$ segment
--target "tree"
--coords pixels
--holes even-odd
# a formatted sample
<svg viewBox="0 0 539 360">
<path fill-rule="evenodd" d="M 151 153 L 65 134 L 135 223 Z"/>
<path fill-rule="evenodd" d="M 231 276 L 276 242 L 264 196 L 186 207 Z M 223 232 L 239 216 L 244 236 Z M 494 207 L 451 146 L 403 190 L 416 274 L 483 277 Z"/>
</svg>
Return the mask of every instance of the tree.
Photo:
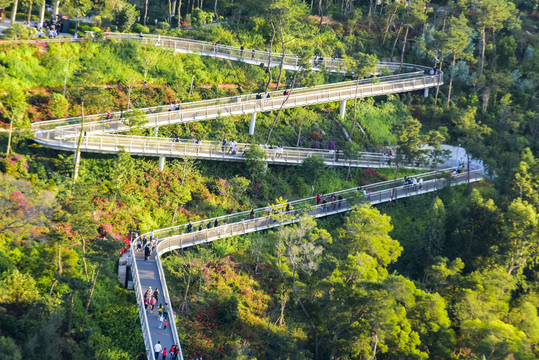
<svg viewBox="0 0 539 360">
<path fill-rule="evenodd" d="M 315 156 L 304 158 L 301 165 L 300 172 L 303 177 L 308 184 L 311 185 L 311 197 L 315 192 L 315 185 L 317 180 L 325 173 L 326 167 L 323 159 L 314 155 Z"/>
<path fill-rule="evenodd" d="M 11 21 L 10 23 L 13 27 L 14 23 L 15 25 L 17 12 L 18 4 L 18 0 L 13 0 L 13 4 L 11 12 L 12 12 Z"/>
<path fill-rule="evenodd" d="M 401 124 L 396 127 L 397 142 L 397 146 L 395 157 L 395 168 L 396 166 L 392 198 L 394 195 L 394 191 L 400 167 L 405 164 L 418 163 L 423 155 L 429 151 L 424 148 L 428 138 L 420 134 L 421 127 L 421 123 L 417 120 L 411 117 L 410 117 Z"/>
<path fill-rule="evenodd" d="M 131 27 L 136 21 L 137 16 L 139 16 L 139 12 L 133 4 L 124 3 L 119 9 L 114 12 L 114 18 L 120 32 L 124 32 L 129 31 Z"/>
<path fill-rule="evenodd" d="M 427 19 L 426 8 L 429 0 L 409 0 L 407 6 L 403 10 L 401 16 L 403 27 L 405 27 L 405 32 L 401 54 L 400 67 L 399 71 L 402 70 L 404 59 L 404 55 L 408 34 L 410 29 L 418 25 L 425 23 Z"/>
<path fill-rule="evenodd" d="M 508 274 L 511 275 L 516 270 L 522 272 L 525 265 L 531 266 L 536 264 L 539 259 L 538 244 L 539 246 L 539 216 L 536 209 L 530 204 L 517 197 L 511 203 L 507 209 L 503 231 L 507 240 L 507 256 Z"/>
<path fill-rule="evenodd" d="M 249 174 L 250 178 L 253 183 L 261 181 L 264 177 L 266 169 L 267 164 L 265 160 L 266 158 L 266 153 L 260 149 L 258 144 L 252 143 L 249 148 L 245 150 L 246 167 Z"/>
<path fill-rule="evenodd" d="M 465 15 L 461 14 L 458 18 L 451 16 L 448 22 L 447 36 L 445 38 L 443 50 L 444 54 L 452 55 L 451 70 L 450 80 L 446 108 L 449 108 L 450 101 L 453 81 L 454 80 L 456 59 L 464 59 L 470 61 L 474 61 L 473 53 L 468 51 L 470 43 L 471 30 L 468 26 L 468 22 Z"/>
<path fill-rule="evenodd" d="M 479 74 L 483 75 L 485 52 L 487 41 L 487 30 L 491 30 L 494 38 L 493 42 L 495 43 L 495 33 L 505 27 L 510 28 L 520 26 L 516 18 L 517 10 L 514 4 L 508 0 L 490 0 L 488 1 L 474 0 L 474 4 L 476 7 L 477 21 L 477 25 L 481 34 L 481 48 L 480 55 Z"/>
<path fill-rule="evenodd" d="M 13 127 L 20 125 L 27 107 L 25 94 L 21 87 L 14 81 L 13 81 L 9 78 L 2 80 L 2 88 L 10 90 L 0 94 L 0 109 L 3 108 L 7 112 L 7 116 L 10 121 L 8 140 L 6 155 L 9 157 L 11 153 L 11 147 Z"/>
<path fill-rule="evenodd" d="M 484 136 L 490 134 L 491 130 L 487 125 L 481 125 L 481 123 L 475 121 L 476 112 L 477 108 L 468 107 L 468 109 L 462 112 L 460 117 L 455 121 L 456 129 L 458 133 L 458 140 L 464 145 L 466 152 L 467 164 L 466 168 L 468 176 L 468 191 L 470 191 L 470 148 L 472 144 L 481 142 Z"/>
<path fill-rule="evenodd" d="M 367 203 L 362 205 L 354 207 L 346 220 L 344 228 L 338 230 L 339 236 L 339 244 L 342 244 L 348 254 L 365 254 L 374 259 L 378 273 L 383 277 L 387 274 L 386 268 L 391 263 L 397 260 L 403 250 L 398 241 L 392 239 L 389 234 L 393 227 L 390 222 L 390 217 L 380 212 Z"/>
</svg>

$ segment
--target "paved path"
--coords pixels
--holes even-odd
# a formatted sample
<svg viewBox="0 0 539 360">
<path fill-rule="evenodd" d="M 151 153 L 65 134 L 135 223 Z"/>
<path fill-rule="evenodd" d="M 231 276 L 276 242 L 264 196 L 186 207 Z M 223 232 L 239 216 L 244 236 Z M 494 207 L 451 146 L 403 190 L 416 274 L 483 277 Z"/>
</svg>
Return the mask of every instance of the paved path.
<svg viewBox="0 0 539 360">
<path fill-rule="evenodd" d="M 468 179 L 468 173 L 452 175 L 447 170 L 440 172 L 431 172 L 417 175 L 415 179 L 420 179 L 418 183 L 414 185 L 393 186 L 394 181 L 388 181 L 359 188 L 348 189 L 325 195 L 327 202 L 318 204 L 315 197 L 306 198 L 288 203 L 275 206 L 270 213 L 268 208 L 261 208 L 246 212 L 237 213 L 192 223 L 194 231 L 189 232 L 186 224 L 154 231 L 155 235 L 161 239 L 157 246 L 156 261 L 144 261 L 142 256 L 134 251 L 136 240 L 132 243 L 131 254 L 136 259 L 134 269 L 134 279 L 141 279 L 135 288 L 142 293 L 150 286 L 160 288 L 165 298 L 170 299 L 161 264 L 160 257 L 170 251 L 206 243 L 227 237 L 265 230 L 298 222 L 303 216 L 308 215 L 318 218 L 341 213 L 350 210 L 357 202 L 366 201 L 372 204 L 378 204 L 436 191 L 442 186 L 466 183 Z M 143 332 L 147 329 L 148 337 L 147 347 L 151 348 L 158 340 L 163 344 L 171 344 L 178 340 L 177 331 L 175 327 L 166 332 L 155 330 L 157 325 L 155 316 L 141 316 Z M 470 182 L 480 181 L 482 177 L 482 169 L 478 168 L 470 172 Z M 139 296 L 139 307 L 144 307 Z M 153 353 L 148 353 L 148 358 L 152 359 Z M 202 225 L 203 230 L 195 231 Z M 398 179 L 398 183 L 402 184 L 402 179 Z M 209 229 L 207 223 L 212 225 Z"/>
</svg>

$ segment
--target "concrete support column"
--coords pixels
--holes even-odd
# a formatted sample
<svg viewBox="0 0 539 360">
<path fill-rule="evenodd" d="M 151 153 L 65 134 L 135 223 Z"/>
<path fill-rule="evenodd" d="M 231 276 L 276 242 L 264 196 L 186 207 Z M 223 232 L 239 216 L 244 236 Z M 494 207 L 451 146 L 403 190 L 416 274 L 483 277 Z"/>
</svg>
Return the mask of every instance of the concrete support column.
<svg viewBox="0 0 539 360">
<path fill-rule="evenodd" d="M 266 161 L 264 164 L 264 175 L 266 175 L 268 166 L 268 164 Z"/>
<path fill-rule="evenodd" d="M 158 136 L 159 128 L 160 127 L 155 127 L 155 129 L 154 134 L 156 138 Z"/>
<path fill-rule="evenodd" d="M 427 98 L 429 94 L 429 88 L 425 88 L 424 91 L 424 97 Z"/>
<path fill-rule="evenodd" d="M 340 116 L 343 120 L 345 118 L 346 108 L 346 100 L 342 100 L 340 110 Z"/>
<path fill-rule="evenodd" d="M 256 114 L 257 114 L 256 112 L 252 114 L 251 119 L 249 130 L 249 135 L 254 135 L 254 133 L 256 122 Z"/>
<path fill-rule="evenodd" d="M 160 156 L 159 159 L 159 168 L 162 172 L 164 169 L 165 163 L 165 159 L 167 159 L 163 156 Z"/>
</svg>

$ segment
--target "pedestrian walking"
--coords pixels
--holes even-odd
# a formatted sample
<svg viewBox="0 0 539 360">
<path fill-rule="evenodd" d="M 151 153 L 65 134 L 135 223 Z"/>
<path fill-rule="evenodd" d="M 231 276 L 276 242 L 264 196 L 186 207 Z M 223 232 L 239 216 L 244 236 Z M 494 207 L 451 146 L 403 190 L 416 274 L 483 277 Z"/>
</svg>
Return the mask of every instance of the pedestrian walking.
<svg viewBox="0 0 539 360">
<path fill-rule="evenodd" d="M 240 57 L 243 58 L 244 49 L 244 45 L 242 44 L 241 43 L 240 50 Z"/>
<path fill-rule="evenodd" d="M 160 343 L 160 341 L 158 341 L 156 345 L 154 347 L 154 351 L 155 359 L 158 359 L 160 352 L 161 354 L 162 347 Z"/>
<path fill-rule="evenodd" d="M 164 303 L 166 304 L 163 307 L 163 315 L 166 321 L 168 318 L 168 303 Z"/>
<path fill-rule="evenodd" d="M 320 194 L 317 194 L 316 199 L 316 204 L 319 205 L 321 198 Z"/>
<path fill-rule="evenodd" d="M 166 359 L 168 352 L 167 354 L 167 350 L 165 347 L 162 352 L 162 359 Z M 157 360 L 157 358 L 155 359 Z"/>
<path fill-rule="evenodd" d="M 148 259 L 151 254 L 151 249 L 149 245 L 146 245 L 145 250 L 145 262 Z"/>
<path fill-rule="evenodd" d="M 253 48 L 251 55 L 251 59 L 255 59 L 255 51 Z"/>
<path fill-rule="evenodd" d="M 160 317 L 163 313 L 163 308 L 162 304 L 159 304 L 158 310 L 158 314 Z"/>
<path fill-rule="evenodd" d="M 164 320 L 163 323 L 164 329 L 166 330 L 168 324 L 167 320 Z"/>
<path fill-rule="evenodd" d="M 189 223 L 187 227 L 187 231 L 188 233 L 192 232 L 193 228 L 193 226 L 190 220 Z"/>
<path fill-rule="evenodd" d="M 160 295 L 158 288 L 156 288 L 153 294 L 153 297 L 156 301 L 157 302 L 159 298 L 159 293 Z"/>
<path fill-rule="evenodd" d="M 163 325 L 164 319 L 163 315 L 159 315 L 158 322 L 158 329 L 161 329 Z"/>
<path fill-rule="evenodd" d="M 149 240 L 151 243 L 154 237 L 154 235 L 153 231 L 151 231 L 149 236 Z"/>
</svg>

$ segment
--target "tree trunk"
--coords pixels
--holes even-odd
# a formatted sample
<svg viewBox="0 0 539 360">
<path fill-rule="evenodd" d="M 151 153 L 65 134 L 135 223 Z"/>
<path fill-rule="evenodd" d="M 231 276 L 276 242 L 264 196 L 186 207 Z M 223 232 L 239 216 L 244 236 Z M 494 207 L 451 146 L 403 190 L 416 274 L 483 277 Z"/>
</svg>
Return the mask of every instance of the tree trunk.
<svg viewBox="0 0 539 360">
<path fill-rule="evenodd" d="M 405 48 L 406 48 L 407 37 L 409 30 L 409 26 L 407 26 L 406 29 L 405 33 L 404 38 L 401 55 L 400 65 L 399 72 L 402 70 L 404 57 Z"/>
<path fill-rule="evenodd" d="M 52 295 L 53 290 L 58 281 L 59 280 L 55 279 L 51 286 L 49 293 L 49 297 L 53 296 Z"/>
<path fill-rule="evenodd" d="M 397 7 L 396 7 L 394 12 L 392 13 L 390 17 L 385 31 L 383 40 L 382 44 L 386 44 L 385 43 L 387 36 L 387 35 L 392 24 L 393 19 L 396 14 L 397 10 Z"/>
<path fill-rule="evenodd" d="M 218 0 L 214 0 L 214 11 L 216 22 L 219 22 L 219 17 L 217 12 L 217 8 Z"/>
<path fill-rule="evenodd" d="M 59 4 L 60 0 L 55 0 L 54 4 L 53 13 L 52 15 L 54 20 L 56 20 L 56 18 L 59 12 Z"/>
<path fill-rule="evenodd" d="M 452 88 L 452 83 L 454 78 L 454 74 L 455 70 L 454 69 L 456 61 L 456 55 L 454 52 L 452 62 L 452 66 L 450 78 L 449 88 L 448 93 L 448 97 L 446 105 L 446 109 L 449 109 L 450 103 L 451 94 Z"/>
<path fill-rule="evenodd" d="M 76 151 L 74 161 L 73 183 L 73 185 L 75 185 L 77 180 L 81 155 L 81 149 L 82 141 L 84 133 L 84 105 L 82 102 L 81 107 L 82 112 L 81 123 L 81 128 L 79 137 Z"/>
<path fill-rule="evenodd" d="M 480 75 L 483 75 L 484 62 L 486 43 L 486 30 L 484 26 L 483 27 L 481 31 L 482 39 L 481 49 L 480 60 L 480 66 L 479 71 Z"/>
<path fill-rule="evenodd" d="M 285 43 L 283 36 L 282 29 L 282 22 L 280 18 L 279 23 L 279 28 L 282 46 L 282 56 L 280 65 L 280 69 L 279 76 L 277 82 L 275 91 L 278 91 L 283 72 L 284 63 L 286 50 Z"/>
<path fill-rule="evenodd" d="M 173 16 L 175 15 L 176 5 L 176 0 L 173 0 L 171 8 L 171 14 L 169 14 Z"/>
<path fill-rule="evenodd" d="M 300 123 L 300 126 L 298 134 L 296 146 L 299 147 L 300 143 L 301 134 L 302 130 L 302 126 L 303 126 L 304 121 L 303 119 Z"/>
<path fill-rule="evenodd" d="M 296 71 L 294 75 L 292 86 L 286 97 L 282 103 L 276 116 L 273 123 L 271 128 L 270 129 L 266 143 L 269 143 L 272 132 L 275 126 L 280 115 L 285 104 L 289 98 L 292 90 L 294 89 L 296 79 L 298 71 Z"/>
<path fill-rule="evenodd" d="M 495 31 L 493 28 L 492 32 L 493 40 L 493 52 L 494 50 L 493 59 L 493 73 L 496 73 L 497 67 L 497 53 L 496 38 Z"/>
<path fill-rule="evenodd" d="M 11 151 L 11 146 L 13 127 L 13 116 L 11 116 L 10 119 L 10 124 L 8 137 L 8 141 L 6 153 L 6 157 L 7 159 L 10 155 Z"/>
<path fill-rule="evenodd" d="M 434 113 L 436 113 L 437 105 L 437 101 L 439 93 L 440 88 L 440 84 L 438 84 L 436 88 L 436 91 L 434 105 Z M 442 52 L 439 66 L 440 75 L 441 73 L 442 75 L 442 70 L 443 58 L 443 54 Z"/>
<path fill-rule="evenodd" d="M 276 31 L 272 18 L 271 23 L 270 21 L 273 30 L 271 39 L 270 44 L 270 48 L 268 60 L 268 72 L 269 74 L 268 81 L 265 88 L 264 93 L 267 93 L 272 79 L 271 63 L 272 53 L 273 44 L 276 32 Z"/>
<path fill-rule="evenodd" d="M 29 4 L 29 8 L 28 12 L 27 23 L 30 24 L 31 22 L 31 18 L 33 3 L 33 1 L 30 1 Z"/>
<path fill-rule="evenodd" d="M 99 266 L 94 277 L 92 287 L 90 291 L 90 296 L 88 300 L 83 318 L 81 326 L 81 333 L 84 329 L 85 323 L 89 308 L 93 299 L 93 296 L 97 278 L 100 270 Z"/>
<path fill-rule="evenodd" d="M 15 0 L 12 7 L 12 13 L 11 20 L 10 24 L 13 25 L 15 23 L 16 19 L 17 10 L 18 4 L 18 0 Z"/>
<path fill-rule="evenodd" d="M 390 57 L 392 59 L 390 59 L 392 62 L 394 51 L 396 47 L 400 34 L 402 30 L 402 25 L 400 25 L 398 30 L 397 33 L 392 49 Z"/>
<path fill-rule="evenodd" d="M 86 242 L 84 238 L 82 238 L 82 243 L 83 243 L 82 247 L 83 255 L 83 262 L 86 278 L 87 282 L 89 282 L 89 278 L 88 273 L 86 259 L 85 254 L 86 256 L 85 242 Z"/>
<path fill-rule="evenodd" d="M 71 329 L 72 316 L 74 305 L 74 292 L 72 289 L 70 296 L 71 294 L 71 304 L 69 313 L 67 323 L 67 331 L 68 333 Z"/>
<path fill-rule="evenodd" d="M 39 24 L 39 28 L 42 28 L 43 26 L 45 12 L 46 4 L 46 0 L 43 0 L 42 4 L 40 8 L 40 15 Z"/>
<path fill-rule="evenodd" d="M 181 12 L 182 0 L 179 0 L 178 9 L 177 7 L 178 24 L 178 29 L 181 29 Z"/>
<path fill-rule="evenodd" d="M 146 0 L 145 3 L 145 10 L 144 14 L 143 25 L 146 26 L 147 15 L 148 11 L 148 0 Z"/>
</svg>

